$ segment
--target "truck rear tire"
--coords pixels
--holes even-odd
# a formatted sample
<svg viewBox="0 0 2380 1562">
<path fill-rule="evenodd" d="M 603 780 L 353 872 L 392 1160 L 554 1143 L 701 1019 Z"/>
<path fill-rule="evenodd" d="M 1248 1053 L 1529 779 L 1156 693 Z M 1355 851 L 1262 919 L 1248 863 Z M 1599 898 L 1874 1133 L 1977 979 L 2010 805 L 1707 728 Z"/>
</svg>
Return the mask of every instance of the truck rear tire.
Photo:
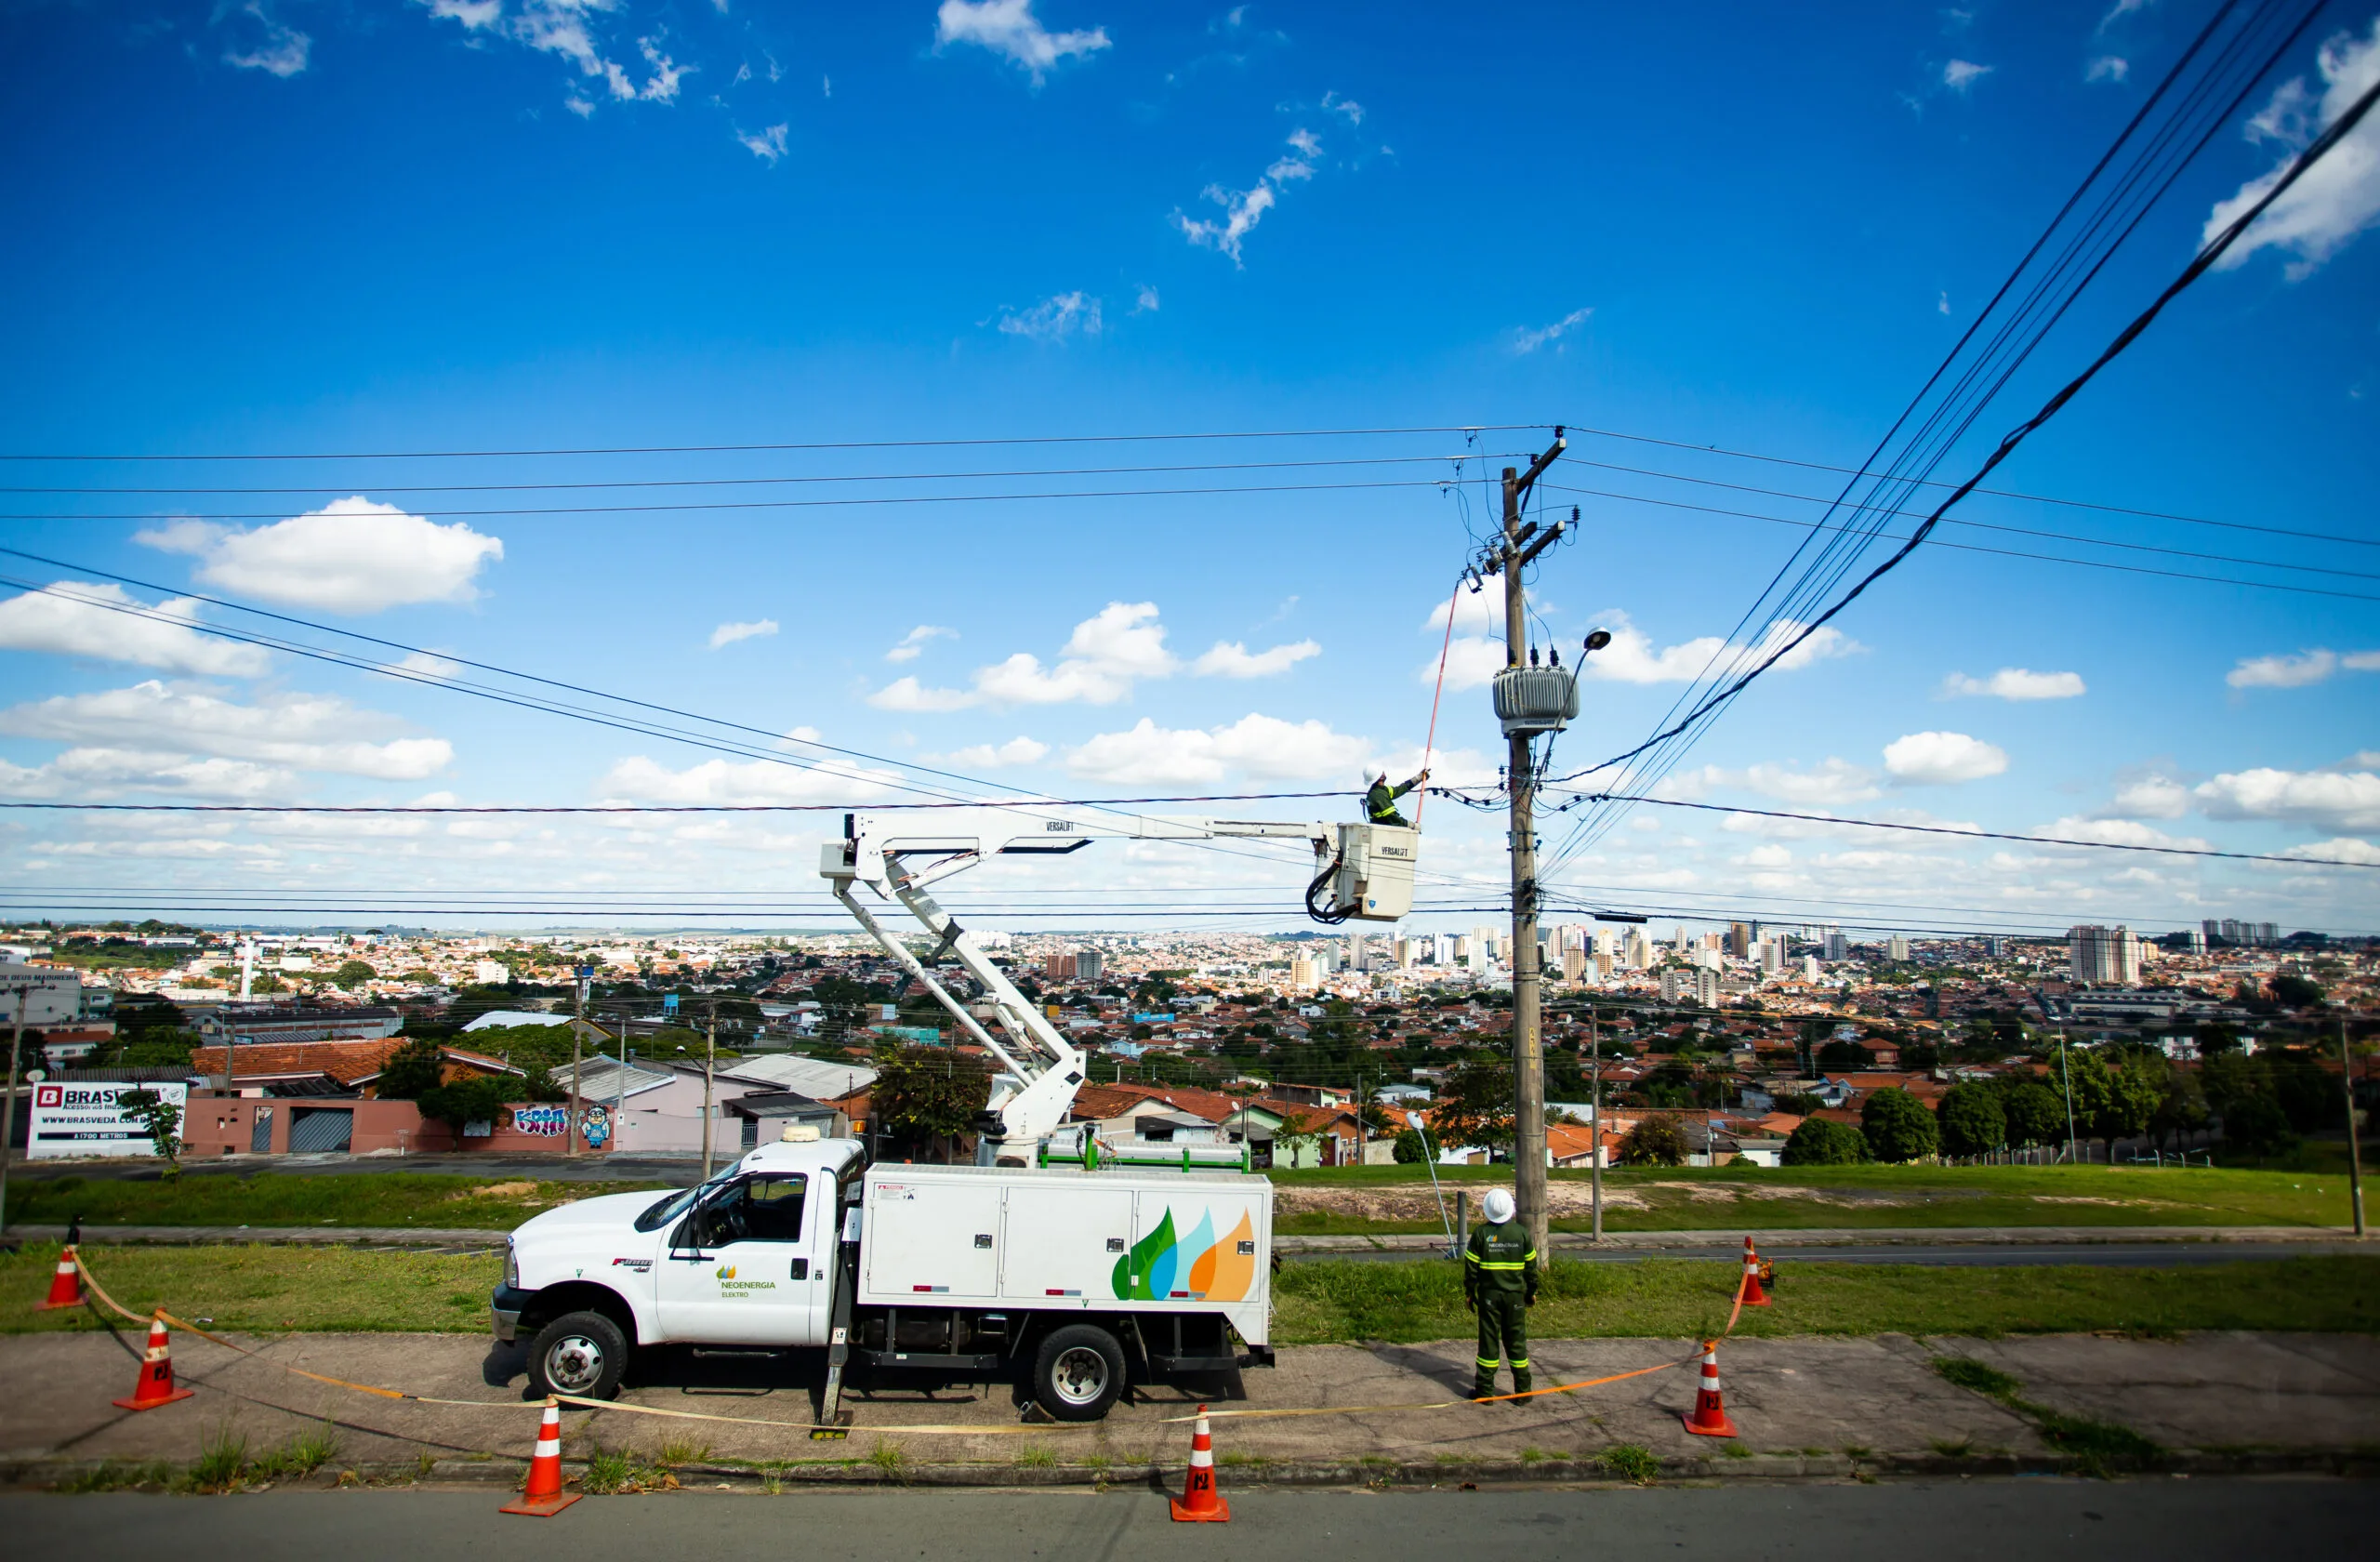
<svg viewBox="0 0 2380 1562">
<path fill-rule="evenodd" d="M 613 1319 L 598 1312 L 579 1310 L 554 1319 L 538 1331 L 530 1348 L 528 1369 L 531 1389 L 538 1397 L 557 1393 L 606 1400 L 615 1397 L 622 1382 L 629 1348 L 623 1331 Z"/>
<path fill-rule="evenodd" d="M 1072 1324 L 1051 1330 L 1041 1342 L 1034 1360 L 1033 1385 L 1036 1400 L 1055 1419 L 1071 1423 L 1102 1420 L 1121 1393 L 1125 1380 L 1125 1358 L 1121 1345 L 1113 1334 L 1096 1325 Z"/>
</svg>

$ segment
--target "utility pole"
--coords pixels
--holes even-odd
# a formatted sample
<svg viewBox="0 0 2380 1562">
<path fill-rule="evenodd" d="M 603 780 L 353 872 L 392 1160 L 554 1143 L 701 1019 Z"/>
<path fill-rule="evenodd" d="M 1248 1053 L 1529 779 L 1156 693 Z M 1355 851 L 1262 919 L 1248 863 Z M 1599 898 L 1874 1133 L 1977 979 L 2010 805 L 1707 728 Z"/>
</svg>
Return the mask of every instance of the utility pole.
<svg viewBox="0 0 2380 1562">
<path fill-rule="evenodd" d="M 573 1056 L 566 1131 L 566 1154 L 576 1157 L 583 1148 L 580 1125 L 581 1108 L 580 1083 L 586 1006 L 593 968 L 581 963 L 574 970 L 574 990 Z"/>
<path fill-rule="evenodd" d="M 2360 1168 L 2351 1058 L 2348 1048 L 2347 1019 L 2343 1013 L 2338 1022 L 2343 1086 L 2346 1097 L 2348 1163 L 2354 1234 L 2360 1240 L 2367 1236 L 2363 1195 L 2360 1181 Z"/>
<path fill-rule="evenodd" d="M 1602 1169 L 1604 1128 L 1601 1119 L 1599 1033 L 1600 1011 L 1590 1006 L 1590 1018 L 1592 1082 L 1591 1087 L 1591 1123 L 1590 1158 L 1593 1223 L 1592 1239 L 1599 1245 L 1603 1238 Z"/>
<path fill-rule="evenodd" d="M 0 1232 L 5 1232 L 7 1171 L 12 1158 L 19 1062 L 30 986 L 21 985 L 13 988 L 16 1003 L 7 1074 L 7 1093 L 4 1108 L 0 1108 Z M 2352 1135 L 2352 1119 L 2350 1114 L 2350 1139 Z M 2360 1231 L 2360 1202 L 2358 1207 Z"/>
<path fill-rule="evenodd" d="M 2061 1028 L 2059 1035 L 2059 1054 L 2065 1108 L 2069 1131 L 2067 1148 L 2067 1163 L 2073 1164 L 2075 1158 L 2075 1132 L 2070 1080 L 2070 1068 L 2068 1062 L 2067 1040 Z"/>
<path fill-rule="evenodd" d="M 1526 1223 L 1541 1267 L 1551 1262 L 1538 932 L 1539 895 L 1533 814 L 1535 782 L 1531 733 L 1516 732 L 1508 738 L 1513 943 L 1515 1190 L 1519 1217 Z M 1503 529 L 1499 557 L 1504 589 L 1508 669 L 1525 666 L 1527 645 L 1523 575 L 1526 565 L 1561 535 L 1561 525 L 1543 532 L 1522 522 L 1522 501 L 1540 476 L 1567 448 L 1559 427 L 1553 443 L 1522 475 L 1510 467 L 1502 470 Z"/>
<path fill-rule="evenodd" d="M 718 1011 L 717 999 L 710 999 L 706 1050 L 703 1144 L 703 1183 L 707 1184 L 712 1178 L 714 1155 L 713 1098 L 716 1036 Z"/>
</svg>

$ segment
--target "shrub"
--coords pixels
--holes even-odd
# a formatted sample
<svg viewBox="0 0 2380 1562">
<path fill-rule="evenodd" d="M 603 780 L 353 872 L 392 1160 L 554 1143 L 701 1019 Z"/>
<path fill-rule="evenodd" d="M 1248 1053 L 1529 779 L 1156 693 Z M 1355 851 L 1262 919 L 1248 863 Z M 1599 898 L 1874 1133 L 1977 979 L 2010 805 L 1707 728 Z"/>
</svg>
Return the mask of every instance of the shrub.
<svg viewBox="0 0 2380 1562">
<path fill-rule="evenodd" d="M 1814 1117 L 1806 1119 L 1788 1139 L 1780 1159 L 1787 1166 L 1856 1164 L 1869 1159 L 1866 1140 L 1858 1129 L 1825 1119 Z"/>
<path fill-rule="evenodd" d="M 1621 1144 L 1620 1158 L 1622 1164 L 1676 1166 L 1684 1163 L 1689 1149 L 1682 1119 L 1673 1113 L 1657 1113 L 1639 1120 Z"/>
<path fill-rule="evenodd" d="M 459 1137 L 468 1123 L 493 1123 L 503 1107 L 510 1102 L 515 1089 L 509 1080 L 474 1075 L 423 1092 L 416 1101 L 423 1117 L 448 1124 Z"/>
<path fill-rule="evenodd" d="M 1862 1130 L 1871 1155 L 1879 1161 L 1903 1163 L 1936 1155 L 1939 1141 L 1937 1125 L 1933 1113 L 1907 1091 L 1889 1087 L 1871 1093 L 1862 1107 Z"/>
</svg>

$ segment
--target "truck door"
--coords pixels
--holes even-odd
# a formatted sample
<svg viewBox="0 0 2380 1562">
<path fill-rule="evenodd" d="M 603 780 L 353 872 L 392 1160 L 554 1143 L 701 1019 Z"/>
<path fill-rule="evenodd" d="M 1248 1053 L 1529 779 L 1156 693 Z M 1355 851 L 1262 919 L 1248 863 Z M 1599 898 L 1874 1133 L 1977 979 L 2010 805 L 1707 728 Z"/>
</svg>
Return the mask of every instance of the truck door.
<svg viewBox="0 0 2380 1562">
<path fill-rule="evenodd" d="M 772 1345 L 822 1344 L 831 1264 L 822 1261 L 832 1234 L 831 1183 L 823 1198 L 813 1198 L 804 1173 L 771 1172 L 734 1180 L 684 1217 L 671 1234 L 657 1268 L 656 1304 L 663 1336 L 670 1341 Z"/>
</svg>

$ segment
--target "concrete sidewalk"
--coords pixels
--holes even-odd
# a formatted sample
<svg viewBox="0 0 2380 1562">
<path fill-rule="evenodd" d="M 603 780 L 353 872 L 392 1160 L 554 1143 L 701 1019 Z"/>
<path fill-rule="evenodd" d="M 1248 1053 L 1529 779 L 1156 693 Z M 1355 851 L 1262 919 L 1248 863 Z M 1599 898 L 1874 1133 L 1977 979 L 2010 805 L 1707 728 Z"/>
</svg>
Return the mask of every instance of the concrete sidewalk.
<svg viewBox="0 0 2380 1562">
<path fill-rule="evenodd" d="M 1647 1449 L 1670 1476 L 1839 1477 L 1863 1474 L 2000 1475 L 2073 1468 L 2019 1413 L 1945 1382 L 1929 1365 L 1934 1355 L 1974 1356 L 2016 1377 L 2035 1403 L 2129 1426 L 2168 1450 L 2162 1465 L 2181 1473 L 2290 1470 L 2380 1473 L 2380 1342 L 2370 1337 L 2238 1333 L 2156 1343 L 2069 1336 L 1920 1343 L 1908 1338 L 1740 1340 L 1720 1353 L 1727 1407 L 1743 1436 L 1726 1444 L 1687 1436 L 1680 1423 L 1697 1382 L 1688 1366 L 1528 1402 L 1414 1409 L 1468 1392 L 1471 1342 L 1284 1348 L 1277 1370 L 1154 1386 L 1091 1427 L 1025 1426 L 1013 1388 L 901 1379 L 861 1384 L 847 1441 L 813 1441 L 818 1359 L 723 1360 L 672 1350 L 641 1356 L 624 1403 L 776 1425 L 571 1410 L 565 1417 L 567 1459 L 616 1449 L 670 1461 L 687 1484 L 773 1480 L 1024 1485 L 1178 1480 L 1189 1430 L 1174 1421 L 1204 1399 L 1222 1411 L 1296 1407 L 1337 1411 L 1281 1419 L 1218 1418 L 1214 1436 L 1225 1483 L 1358 1485 L 1604 1478 L 1603 1455 L 1620 1444 Z M 136 1415 L 109 1404 L 133 1385 L 138 1337 L 61 1333 L 0 1337 L 0 1481 L 42 1485 L 105 1461 L 189 1463 L 210 1436 L 244 1436 L 252 1456 L 331 1421 L 340 1449 L 319 1481 L 348 1468 L 371 1477 L 517 1479 L 536 1426 L 518 1349 L 456 1335 L 297 1335 L 258 1340 L 248 1358 L 184 1332 L 173 1340 L 179 1379 L 197 1397 Z M 1541 1386 L 1689 1360 L 1694 1345 L 1682 1340 L 1539 1341 L 1533 1352 Z M 483 1408 L 380 1399 L 279 1370 L 291 1367 Z M 905 1424 L 983 1428 L 956 1436 L 902 1433 Z"/>
<path fill-rule="evenodd" d="M 1852 1227 L 1777 1229 L 1751 1225 L 1740 1228 L 1607 1232 L 1599 1249 L 1586 1235 L 1555 1232 L 1551 1240 L 1555 1251 L 1657 1251 L 1738 1248 L 1748 1230 L 1764 1251 L 1846 1246 L 2035 1245 L 2169 1243 L 2335 1244 L 2354 1242 L 2352 1228 L 2319 1226 L 2140 1226 Z M 122 1244 L 199 1245 L 221 1243 L 343 1244 L 476 1248 L 503 1247 L 508 1231 L 459 1228 L 243 1225 L 230 1226 L 86 1224 L 81 1229 L 85 1245 Z M 1420 1257 L 1445 1251 L 1446 1237 L 1430 1233 L 1333 1236 L 1276 1235 L 1273 1246 L 1283 1254 L 1399 1251 Z M 26 1241 L 63 1241 L 69 1228 L 56 1224 L 22 1224 L 10 1227 L 10 1237 Z"/>
</svg>

